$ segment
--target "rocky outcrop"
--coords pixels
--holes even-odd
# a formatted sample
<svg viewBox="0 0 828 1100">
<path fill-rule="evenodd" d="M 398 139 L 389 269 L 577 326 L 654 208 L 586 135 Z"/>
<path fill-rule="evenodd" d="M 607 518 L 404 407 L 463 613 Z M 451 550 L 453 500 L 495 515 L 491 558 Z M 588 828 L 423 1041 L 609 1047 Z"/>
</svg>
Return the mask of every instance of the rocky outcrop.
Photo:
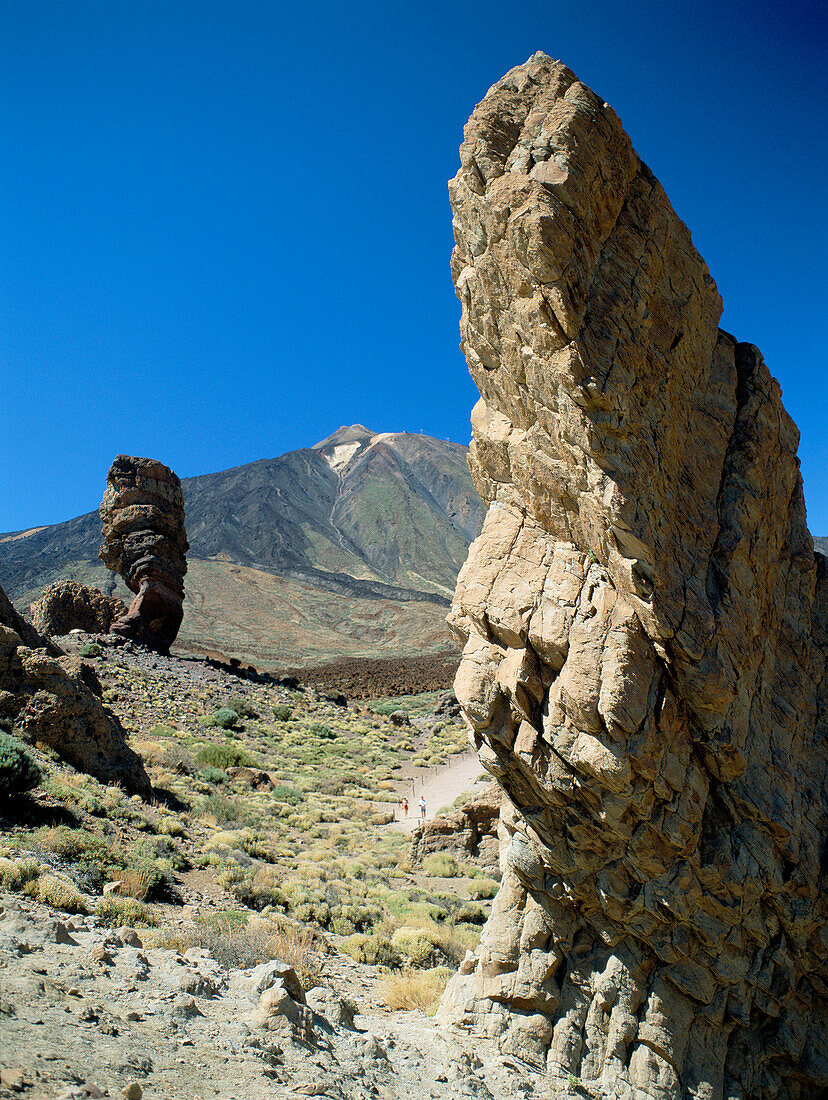
<svg viewBox="0 0 828 1100">
<path fill-rule="evenodd" d="M 471 473 L 490 510 L 458 580 L 450 621 L 465 649 L 455 688 L 481 759 L 509 796 L 501 816 L 511 838 L 502 853 L 503 881 L 479 947 L 447 989 L 441 1016 L 501 1037 L 504 1049 L 622 1097 L 811 1098 L 828 1087 L 828 979 L 823 850 L 826 834 L 828 579 L 808 533 L 796 451 L 799 437 L 759 352 L 718 329 L 722 299 L 658 182 L 636 155 L 615 113 L 561 64 L 539 53 L 493 86 L 466 126 L 459 173 L 450 185 L 456 242 L 451 268 L 462 307 L 462 345 L 481 398 L 472 413 Z"/>
<path fill-rule="evenodd" d="M 105 595 L 96 589 L 67 580 L 55 582 L 46 588 L 39 600 L 30 605 L 33 626 L 41 633 L 55 637 L 66 635 L 73 629 L 80 629 L 88 633 L 107 633 L 114 621 L 126 616 L 127 608 L 123 601 L 115 597 Z"/>
<path fill-rule="evenodd" d="M 126 615 L 112 624 L 111 631 L 161 653 L 167 653 L 178 632 L 183 617 L 184 579 L 187 570 L 186 555 L 188 547 L 184 522 L 184 507 L 180 481 L 168 467 L 152 459 L 118 455 L 108 472 L 106 488 L 100 510 L 104 543 L 100 552 L 101 559 L 108 568 L 120 574 L 129 589 L 136 594 Z"/>
<path fill-rule="evenodd" d="M 500 787 L 493 783 L 459 807 L 439 814 L 432 819 L 417 826 L 412 834 L 411 859 L 415 866 L 420 865 L 426 856 L 438 852 L 448 852 L 461 859 L 473 858 L 484 868 L 498 868 L 498 823 L 502 793 Z"/>
<path fill-rule="evenodd" d="M 0 724 L 25 741 L 49 747 L 77 769 L 88 773 L 105 783 L 120 783 L 126 790 L 146 796 L 150 794 L 150 783 L 140 759 L 128 746 L 120 723 L 102 706 L 100 686 L 92 669 L 78 657 L 68 657 L 21 618 L 0 588 Z"/>
</svg>

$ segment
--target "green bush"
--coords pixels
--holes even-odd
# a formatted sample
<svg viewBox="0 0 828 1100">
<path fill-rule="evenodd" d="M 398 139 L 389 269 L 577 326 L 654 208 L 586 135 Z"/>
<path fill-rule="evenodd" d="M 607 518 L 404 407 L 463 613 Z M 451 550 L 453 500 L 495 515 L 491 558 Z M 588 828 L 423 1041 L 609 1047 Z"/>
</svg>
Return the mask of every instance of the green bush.
<svg viewBox="0 0 828 1100">
<path fill-rule="evenodd" d="M 85 658 L 96 658 L 101 656 L 102 650 L 99 644 L 95 643 L 87 643 L 82 648 L 80 652 L 81 656 Z"/>
<path fill-rule="evenodd" d="M 280 784 L 273 788 L 272 794 L 275 800 L 293 805 L 300 803 L 304 800 L 304 794 L 300 791 L 287 785 Z"/>
<path fill-rule="evenodd" d="M 276 721 L 288 721 L 291 719 L 293 712 L 293 708 L 286 704 L 277 704 L 273 706 L 273 716 Z"/>
<path fill-rule="evenodd" d="M 219 768 L 212 767 L 208 766 L 200 770 L 199 775 L 204 781 L 216 785 L 228 782 L 229 778 L 226 772 Z"/>
<path fill-rule="evenodd" d="M 233 710 L 239 717 L 256 719 L 260 716 L 250 701 L 241 696 L 236 696 L 229 699 L 225 709 Z"/>
<path fill-rule="evenodd" d="M 103 898 L 96 904 L 95 913 L 104 924 L 110 927 L 130 926 L 139 925 L 153 926 L 157 923 L 154 917 L 146 906 L 139 901 L 130 897 L 123 897 L 110 894 Z"/>
<path fill-rule="evenodd" d="M 43 779 L 43 772 L 38 764 L 17 739 L 5 733 L 0 732 L 0 795 L 11 797 L 24 793 L 39 785 Z"/>
<path fill-rule="evenodd" d="M 482 907 L 474 902 L 465 902 L 457 911 L 455 915 L 456 922 L 477 925 L 481 925 L 485 923 L 486 915 Z"/>
<path fill-rule="evenodd" d="M 236 711 L 228 707 L 221 707 L 212 715 L 198 717 L 199 724 L 207 728 L 212 728 L 219 727 L 228 730 L 235 729 L 238 724 L 240 716 Z"/>
<path fill-rule="evenodd" d="M 470 890 L 470 897 L 476 900 L 486 900 L 493 899 L 497 893 L 499 885 L 494 879 L 488 878 L 482 878 L 473 884 Z"/>
<path fill-rule="evenodd" d="M 460 868 L 457 861 L 454 856 L 446 852 L 435 852 L 426 856 L 423 860 L 423 869 L 427 875 L 435 877 L 456 877 L 460 872 Z"/>
<path fill-rule="evenodd" d="M 325 739 L 335 739 L 337 735 L 326 723 L 313 722 L 308 724 L 307 729 L 309 733 L 317 737 Z"/>
<path fill-rule="evenodd" d="M 219 745 L 212 744 L 204 747 L 198 753 L 196 759 L 199 764 L 213 768 L 222 769 L 239 766 L 254 766 L 254 761 L 240 748 L 234 745 L 223 744 Z"/>
<path fill-rule="evenodd" d="M 388 939 L 382 936 L 357 933 L 346 938 L 341 944 L 341 949 L 357 961 L 364 964 L 397 968 L 401 965 L 401 959 L 399 954 Z"/>
</svg>

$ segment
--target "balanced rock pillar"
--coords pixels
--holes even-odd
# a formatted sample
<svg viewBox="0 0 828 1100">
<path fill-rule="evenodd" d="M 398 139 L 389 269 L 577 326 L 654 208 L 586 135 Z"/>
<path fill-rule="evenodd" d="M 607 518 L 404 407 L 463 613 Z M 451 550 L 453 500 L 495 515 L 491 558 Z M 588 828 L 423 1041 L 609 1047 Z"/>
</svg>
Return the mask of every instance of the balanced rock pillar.
<svg viewBox="0 0 828 1100">
<path fill-rule="evenodd" d="M 718 329 L 722 301 L 705 264 L 658 182 L 638 157 L 615 112 L 560 63 L 538 53 L 494 85 L 469 120 L 451 193 L 455 236 L 451 271 L 462 307 L 462 347 L 481 397 L 472 414 L 471 470 L 489 513 L 460 574 L 449 622 L 465 650 L 454 688 L 482 763 L 504 788 L 502 885 L 477 950 L 446 989 L 440 1017 L 499 1038 L 505 1051 L 619 1097 L 806 1100 L 828 1090 L 828 933 L 826 929 L 826 773 L 828 769 L 828 572 L 808 533 L 797 452 L 798 434 L 758 350 Z"/>
<path fill-rule="evenodd" d="M 104 543 L 100 552 L 101 559 L 108 568 L 120 574 L 127 586 L 135 595 L 126 615 L 113 623 L 109 630 L 161 653 L 167 653 L 178 632 L 183 617 L 184 579 L 188 546 L 184 524 L 185 514 L 180 480 L 168 467 L 152 459 L 118 455 L 107 474 L 107 486 L 100 509 Z"/>
</svg>

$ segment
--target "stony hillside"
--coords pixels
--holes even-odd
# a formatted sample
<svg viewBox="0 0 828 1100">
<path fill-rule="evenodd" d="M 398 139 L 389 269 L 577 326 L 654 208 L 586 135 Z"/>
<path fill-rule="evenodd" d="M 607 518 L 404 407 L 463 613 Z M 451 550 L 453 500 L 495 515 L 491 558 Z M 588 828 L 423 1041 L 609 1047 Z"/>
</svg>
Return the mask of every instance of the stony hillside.
<svg viewBox="0 0 828 1100">
<path fill-rule="evenodd" d="M 407 655 L 444 649 L 451 644 L 443 620 L 459 567 L 482 522 L 483 508 L 466 469 L 467 448 L 422 435 L 377 433 L 355 424 L 310 447 L 217 473 L 183 480 L 190 552 L 184 622 L 178 640 L 179 648 L 233 654 L 265 666 L 296 665 L 338 656 Z M 128 598 L 120 582 L 98 560 L 102 527 L 96 510 L 64 523 L 0 536 L 0 578 L 12 601 L 23 611 L 53 579 L 70 578 Z"/>
</svg>

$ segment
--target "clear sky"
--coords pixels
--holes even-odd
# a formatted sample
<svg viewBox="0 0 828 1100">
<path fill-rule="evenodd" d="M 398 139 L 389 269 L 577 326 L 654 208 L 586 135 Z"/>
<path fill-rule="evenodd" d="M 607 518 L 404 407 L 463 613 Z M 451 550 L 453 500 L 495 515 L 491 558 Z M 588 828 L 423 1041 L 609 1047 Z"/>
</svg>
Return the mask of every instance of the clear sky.
<svg viewBox="0 0 828 1100">
<path fill-rule="evenodd" d="M 826 32 L 824 6 L 815 2 L 587 0 L 420 0 L 416 3 L 296 0 L 5 0 L 0 6 L 0 409 L 0 532 L 60 521 L 98 506 L 110 461 L 119 452 L 158 457 L 183 476 L 210 472 L 311 444 L 345 423 L 360 422 L 378 431 L 416 430 L 466 443 L 475 392 L 457 345 L 459 308 L 448 276 L 451 233 L 446 181 L 456 172 L 463 123 L 491 84 L 538 49 L 560 58 L 616 108 L 639 153 L 660 179 L 706 260 L 726 302 L 722 327 L 760 347 L 802 432 L 801 454 L 811 530 L 828 535 L 826 325 Z"/>
</svg>

